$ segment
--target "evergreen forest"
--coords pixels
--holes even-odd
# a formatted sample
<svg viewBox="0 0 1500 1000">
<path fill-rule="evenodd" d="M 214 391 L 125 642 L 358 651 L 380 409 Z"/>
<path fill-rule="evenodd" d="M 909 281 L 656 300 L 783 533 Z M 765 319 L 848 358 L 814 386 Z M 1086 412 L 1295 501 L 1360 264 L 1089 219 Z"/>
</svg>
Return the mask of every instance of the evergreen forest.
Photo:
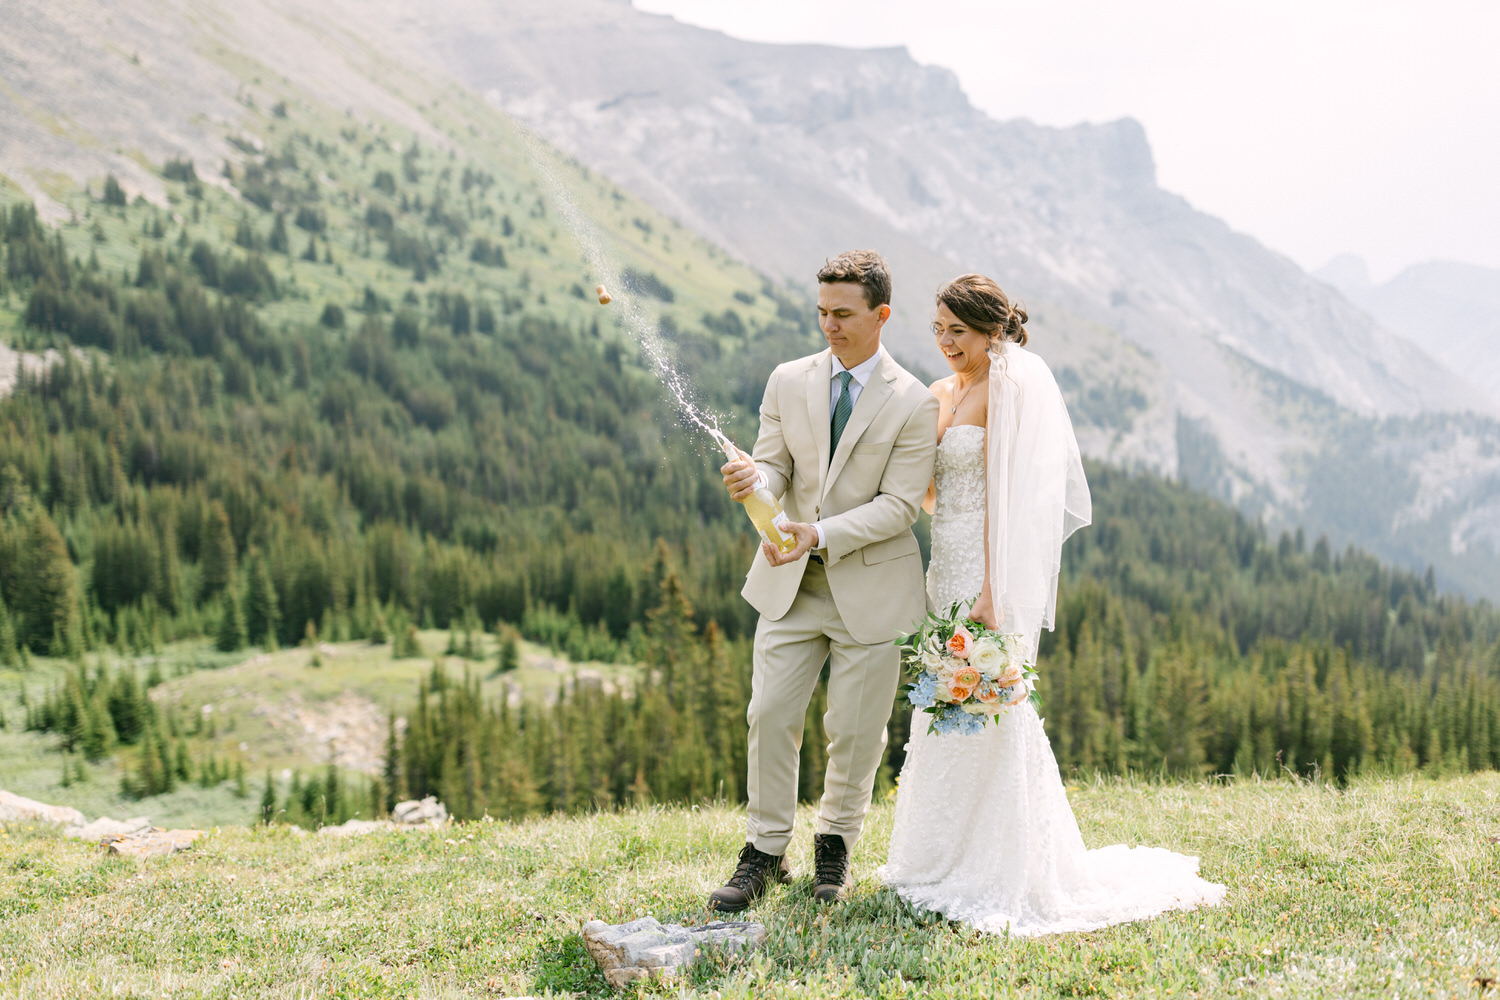
<svg viewBox="0 0 1500 1000">
<path fill-rule="evenodd" d="M 87 761 L 124 754 L 133 795 L 159 794 L 181 781 L 233 781 L 254 816 L 323 822 L 434 793 L 460 818 L 584 810 L 644 801 L 741 800 L 753 613 L 737 594 L 753 551 L 751 527 L 721 488 L 713 444 L 686 429 L 619 310 L 604 308 L 547 173 L 560 177 L 619 264 L 620 296 L 644 303 L 698 401 L 736 441 L 752 442 L 761 387 L 774 364 L 821 347 L 808 293 L 769 282 L 574 163 L 536 160 L 515 136 L 441 147 L 383 125 L 282 109 L 265 117 L 266 144 L 230 162 L 160 164 L 166 206 L 128 195 L 112 176 L 67 197 L 71 217 L 50 224 L 14 189 L 0 188 L 0 341 L 27 357 L 0 403 L 0 666 L 24 672 L 35 656 L 69 661 L 65 678 L 16 721 Z M 1069 773 L 1298 776 L 1339 782 L 1361 773 L 1452 772 L 1500 767 L 1500 613 L 1452 594 L 1434 580 L 1298 533 L 1273 536 L 1224 505 L 1155 475 L 1090 464 L 1096 521 L 1066 545 L 1056 633 L 1044 636 L 1039 665 L 1044 713 L 1060 766 Z M 418 628 L 492 636 L 499 656 L 470 658 L 467 673 L 436 662 L 392 714 L 383 773 L 342 776 L 332 767 L 283 791 L 235 761 L 195 753 L 203 719 L 181 720 L 148 697 L 161 679 L 130 664 L 177 641 L 205 639 L 227 658 L 303 644 L 364 641 L 413 656 Z M 632 665 L 630 684 L 563 683 L 544 700 L 485 697 L 479 679 L 514 668 L 517 637 L 572 659 Z M 801 792 L 819 795 L 821 693 L 809 709 Z M 897 706 L 883 782 L 898 772 L 910 711 Z"/>
</svg>

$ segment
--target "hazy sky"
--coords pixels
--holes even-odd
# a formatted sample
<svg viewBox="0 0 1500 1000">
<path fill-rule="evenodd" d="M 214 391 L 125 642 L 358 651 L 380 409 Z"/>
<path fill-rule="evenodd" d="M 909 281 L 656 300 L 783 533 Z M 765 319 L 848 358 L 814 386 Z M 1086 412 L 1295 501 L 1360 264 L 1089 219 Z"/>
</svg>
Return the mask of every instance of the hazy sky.
<svg viewBox="0 0 1500 1000">
<path fill-rule="evenodd" d="M 953 69 L 973 103 L 998 118 L 1024 117 L 1051 126 L 1129 117 L 1143 122 L 1153 149 L 1161 185 L 1312 270 L 1342 251 L 1365 257 L 1377 282 L 1413 263 L 1438 257 L 1500 268 L 1500 2 L 1488 0 L 946 0 L 634 0 L 636 7 L 757 41 L 836 43 L 861 47 L 905 45 L 918 61 Z"/>
</svg>

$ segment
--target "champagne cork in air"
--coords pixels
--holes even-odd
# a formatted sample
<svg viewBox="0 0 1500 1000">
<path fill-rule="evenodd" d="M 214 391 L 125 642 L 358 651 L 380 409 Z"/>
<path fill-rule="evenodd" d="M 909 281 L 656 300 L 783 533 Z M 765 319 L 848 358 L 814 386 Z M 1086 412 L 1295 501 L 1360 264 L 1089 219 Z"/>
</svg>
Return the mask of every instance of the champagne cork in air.
<svg viewBox="0 0 1500 1000">
<path fill-rule="evenodd" d="M 596 286 L 596 292 L 598 300 L 601 305 L 607 305 L 612 301 L 612 297 L 603 284 Z"/>
</svg>

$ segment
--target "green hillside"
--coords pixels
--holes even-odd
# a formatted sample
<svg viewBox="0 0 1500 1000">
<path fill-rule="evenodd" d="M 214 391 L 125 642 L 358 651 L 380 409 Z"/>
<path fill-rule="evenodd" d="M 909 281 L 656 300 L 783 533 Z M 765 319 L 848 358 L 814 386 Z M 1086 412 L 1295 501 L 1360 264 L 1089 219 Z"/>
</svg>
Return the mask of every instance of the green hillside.
<svg viewBox="0 0 1500 1000">
<path fill-rule="evenodd" d="M 691 395 L 743 444 L 754 438 L 756 403 L 772 365 L 820 345 L 804 290 L 777 288 L 599 178 L 541 147 L 476 98 L 417 85 L 428 128 L 418 135 L 286 91 L 249 109 L 257 128 L 229 136 L 239 152 L 230 163 L 160 163 L 170 205 L 133 200 L 112 177 L 50 191 L 72 214 L 50 227 L 10 190 L 0 220 L 0 333 L 14 349 L 58 352 L 43 375 L 22 377 L 0 408 L 0 688 L 14 692 L 0 708 L 37 797 L 181 816 L 183 787 L 202 784 L 206 817 L 256 816 L 268 781 L 276 816 L 313 825 L 431 792 L 464 818 L 740 796 L 752 612 L 737 595 L 754 536 L 719 484 L 717 452 L 684 427 L 638 338 L 655 335 L 669 346 Z M 1042 644 L 1042 697 L 1060 764 L 1071 773 L 1295 774 L 1347 781 L 1363 774 L 1482 770 L 1500 765 L 1500 614 L 1438 591 L 1433 581 L 1299 535 L 1276 538 L 1222 505 L 1157 478 L 1091 466 L 1096 522 L 1066 547 L 1059 630 Z M 316 730 L 345 693 L 358 704 L 361 753 L 283 736 L 305 707 Z M 803 796 L 817 796 L 823 754 L 816 697 L 804 746 Z M 882 788 L 898 773 L 908 718 L 897 712 Z M 602 308 L 591 289 L 610 283 L 617 302 Z M 543 654 L 560 664 L 546 676 L 530 669 Z"/>
<path fill-rule="evenodd" d="M 64 359 L 0 400 L 0 669 L 19 670 L 35 700 L 56 686 L 60 674 L 26 667 L 34 656 L 88 661 L 77 677 L 147 675 L 158 653 L 204 637 L 228 653 L 395 637 L 420 628 L 476 632 L 491 670 L 502 630 L 549 642 L 570 660 L 630 660 L 649 606 L 660 537 L 702 616 L 742 635 L 751 621 L 732 586 L 752 550 L 748 529 L 717 483 L 717 452 L 686 431 L 624 316 L 643 316 L 670 340 L 678 365 L 734 437 L 752 439 L 751 403 L 774 362 L 816 346 L 807 308 L 659 214 L 516 132 L 509 121 L 460 92 L 434 96 L 424 137 L 334 111 L 290 92 L 256 114 L 260 132 L 231 136 L 244 154 L 228 164 L 161 163 L 170 206 L 128 198 L 112 177 L 49 192 L 70 207 L 71 220 L 50 228 L 11 189 L 0 187 L 0 343 L 34 354 L 61 348 Z M 385 712 L 393 705 L 379 665 L 331 671 Z M 612 274 L 592 273 L 566 215 L 581 210 Z M 215 694 L 208 690 L 161 724 L 174 742 Z M 140 743 L 135 732 L 94 740 L 91 767 Z M 382 660 L 410 679 L 431 666 L 407 653 Z M 253 766 L 271 762 L 234 744 L 223 755 Z M 609 281 L 616 303 L 601 308 L 592 288 Z M 17 698 L 8 713 L 12 733 L 28 718 Z"/>
</svg>

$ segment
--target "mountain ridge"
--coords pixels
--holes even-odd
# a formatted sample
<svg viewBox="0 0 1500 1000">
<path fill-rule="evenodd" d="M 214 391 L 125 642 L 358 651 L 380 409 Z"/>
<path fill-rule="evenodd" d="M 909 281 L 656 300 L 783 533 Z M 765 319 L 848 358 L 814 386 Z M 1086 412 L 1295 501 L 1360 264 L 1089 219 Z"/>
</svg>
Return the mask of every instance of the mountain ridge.
<svg viewBox="0 0 1500 1000">
<path fill-rule="evenodd" d="M 1462 372 L 1493 399 L 1500 400 L 1500 291 L 1500 270 L 1457 261 L 1435 260 L 1415 263 L 1383 282 L 1374 284 L 1362 259 L 1344 254 L 1313 273 L 1399 335 L 1406 338 L 1453 371 Z"/>
<path fill-rule="evenodd" d="M 275 0 L 173 0 L 168 4 L 51 8 L 32 2 L 0 45 L 6 90 L 0 102 L 0 170 L 57 220 L 67 216 L 52 193 L 114 172 L 127 193 L 161 203 L 161 181 L 146 167 L 182 155 L 204 164 L 241 162 L 260 142 L 258 114 L 308 92 L 355 123 L 380 116 L 439 152 L 461 145 L 473 120 L 444 111 L 478 97 L 763 273 L 801 285 L 832 250 L 861 244 L 880 247 L 896 273 L 896 315 L 888 329 L 893 353 L 920 372 L 941 374 L 926 332 L 930 289 L 961 270 L 986 270 L 1029 307 L 1034 346 L 1056 369 L 1072 368 L 1070 397 L 1086 452 L 1109 461 L 1185 476 L 1184 441 L 1213 469 L 1202 487 L 1275 526 L 1331 524 L 1334 537 L 1417 559 L 1402 538 L 1436 518 L 1463 537 L 1426 557 L 1437 564 L 1500 530 L 1500 506 L 1486 482 L 1455 474 L 1432 489 L 1449 500 L 1422 519 L 1399 483 L 1376 499 L 1383 522 L 1366 534 L 1341 533 L 1338 503 L 1308 470 L 1340 458 L 1346 421 L 1386 422 L 1397 439 L 1433 440 L 1416 419 L 1471 408 L 1482 416 L 1454 435 L 1500 441 L 1484 394 L 1282 257 L 1158 187 L 1149 142 L 1139 123 L 1128 120 L 1060 129 L 990 118 L 972 107 L 950 70 L 917 64 L 905 50 L 749 44 L 611 0 L 519 0 L 503 10 L 472 0 L 433 7 L 397 0 L 331 0 L 310 11 Z M 1457 464 L 1427 462 L 1428 479 Z M 1500 595 L 1500 571 L 1480 588 Z M 227 184 L 209 167 L 204 183 Z M 1332 406 L 1291 401 L 1325 397 Z M 1444 454 L 1463 454 L 1454 437 Z"/>
</svg>

